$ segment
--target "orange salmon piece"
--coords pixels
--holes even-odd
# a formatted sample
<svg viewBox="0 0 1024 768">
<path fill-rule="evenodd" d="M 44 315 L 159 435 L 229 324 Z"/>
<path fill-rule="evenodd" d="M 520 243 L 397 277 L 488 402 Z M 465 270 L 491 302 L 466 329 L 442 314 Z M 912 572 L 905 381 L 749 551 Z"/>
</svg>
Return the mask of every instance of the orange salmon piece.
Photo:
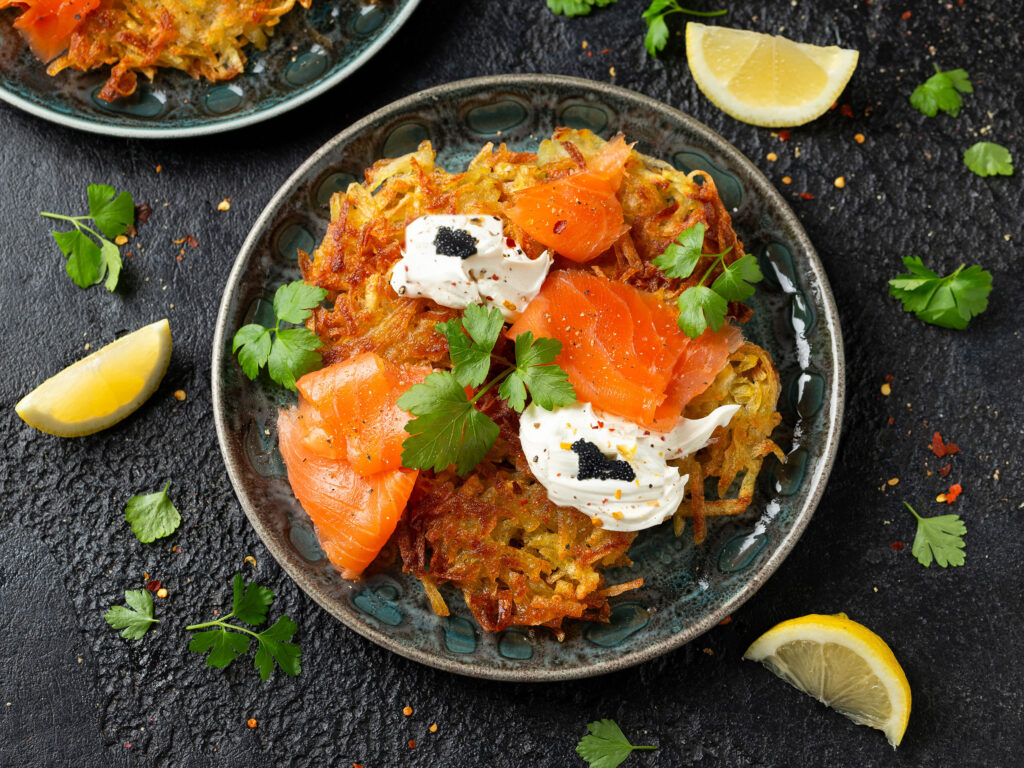
<svg viewBox="0 0 1024 768">
<path fill-rule="evenodd" d="M 100 0 L 20 0 L 15 4 L 27 6 L 23 12 L 13 23 L 14 28 L 19 29 L 27 40 L 34 54 L 43 62 L 49 62 L 67 49 L 72 34 L 84 19 L 86 15 L 99 5 Z"/>
</svg>

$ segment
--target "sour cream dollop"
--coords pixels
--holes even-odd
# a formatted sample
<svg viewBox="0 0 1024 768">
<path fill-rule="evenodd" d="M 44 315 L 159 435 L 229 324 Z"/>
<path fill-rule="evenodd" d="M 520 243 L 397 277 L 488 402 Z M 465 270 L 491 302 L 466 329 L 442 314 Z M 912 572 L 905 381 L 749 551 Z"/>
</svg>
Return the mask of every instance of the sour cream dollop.
<svg viewBox="0 0 1024 768">
<path fill-rule="evenodd" d="M 520 424 L 520 441 L 531 469 L 554 504 L 576 508 L 589 516 L 599 518 L 605 529 L 615 531 L 636 531 L 655 526 L 670 518 L 681 502 L 688 477 L 666 462 L 685 457 L 704 447 L 717 427 L 728 425 L 740 405 L 721 406 L 700 420 L 683 420 L 669 433 L 652 432 L 626 420 L 597 411 L 587 402 L 548 411 L 532 404 L 523 411 Z"/>
<path fill-rule="evenodd" d="M 513 321 L 520 316 L 528 303 L 538 294 L 552 263 L 552 256 L 546 251 L 533 260 L 513 241 L 504 237 L 502 219 L 494 216 L 472 215 L 425 215 L 414 220 L 406 227 L 404 256 L 394 265 L 390 282 L 398 295 L 429 298 L 446 307 L 461 309 L 474 302 L 499 308 L 506 321 Z"/>
</svg>

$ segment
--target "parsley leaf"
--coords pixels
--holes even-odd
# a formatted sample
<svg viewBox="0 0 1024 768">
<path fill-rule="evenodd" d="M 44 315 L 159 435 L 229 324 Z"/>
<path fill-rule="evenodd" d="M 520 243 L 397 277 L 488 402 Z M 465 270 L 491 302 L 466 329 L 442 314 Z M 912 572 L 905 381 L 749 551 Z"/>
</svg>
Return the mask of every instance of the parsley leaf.
<svg viewBox="0 0 1024 768">
<path fill-rule="evenodd" d="M 434 327 L 446 336 L 453 365 L 452 373 L 461 385 L 474 387 L 484 383 L 491 366 L 491 353 L 504 324 L 501 312 L 496 308 L 487 309 L 481 305 L 472 304 L 467 306 L 462 320 L 455 318 L 443 324 L 438 324 Z"/>
<path fill-rule="evenodd" d="M 889 293 L 902 301 L 904 311 L 913 311 L 918 318 L 928 323 L 942 327 L 961 330 L 965 328 L 973 317 L 985 311 L 992 286 L 992 274 L 976 265 L 965 269 L 963 264 L 949 276 L 942 277 L 924 266 L 919 256 L 903 257 L 903 264 L 909 269 L 910 273 L 901 274 L 889 281 Z"/>
<path fill-rule="evenodd" d="M 1011 154 L 1004 146 L 991 142 L 977 142 L 964 153 L 964 162 L 967 167 L 976 174 L 983 177 L 998 175 L 1012 175 L 1014 171 Z"/>
<path fill-rule="evenodd" d="M 248 324 L 240 328 L 233 337 L 232 352 L 237 353 L 240 366 L 249 379 L 255 379 L 262 367 L 267 367 L 271 379 L 284 387 L 296 390 L 296 379 L 322 366 L 322 359 L 317 351 L 323 344 L 309 328 L 281 328 L 282 322 L 301 324 L 312 315 L 312 311 L 327 295 L 327 290 L 298 281 L 280 286 L 275 293 L 273 304 L 277 323 L 272 329 L 258 324 Z"/>
<path fill-rule="evenodd" d="M 911 552 L 923 566 L 929 567 L 933 560 L 944 569 L 948 565 L 961 566 L 965 563 L 964 542 L 962 537 L 967 531 L 966 526 L 957 514 L 949 514 L 925 518 L 919 515 L 908 502 L 903 502 L 917 520 L 918 526 Z"/>
<path fill-rule="evenodd" d="M 437 371 L 429 375 L 420 383 L 412 387 L 399 398 L 397 405 L 417 417 L 405 424 L 405 429 L 411 435 L 403 441 L 402 466 L 409 468 L 428 469 L 439 472 L 454 464 L 459 475 L 464 476 L 478 464 L 494 444 L 500 431 L 498 425 L 489 417 L 476 409 L 467 396 L 464 388 L 450 371 Z"/>
<path fill-rule="evenodd" d="M 712 283 L 711 290 L 718 294 L 728 302 L 737 302 L 745 300 L 754 294 L 756 288 L 752 284 L 762 280 L 763 276 L 756 259 L 753 255 L 747 254 L 736 261 L 724 266 L 721 275 Z"/>
<path fill-rule="evenodd" d="M 652 0 L 651 4 L 642 15 L 647 24 L 647 32 L 644 43 L 649 54 L 653 57 L 657 57 L 659 51 L 663 50 L 667 44 L 669 36 L 669 30 L 665 19 L 669 14 L 680 13 L 702 17 L 715 17 L 724 15 L 729 12 L 724 9 L 709 12 L 693 10 L 680 6 L 677 0 Z"/>
<path fill-rule="evenodd" d="M 728 308 L 726 300 L 712 289 L 705 286 L 695 286 L 684 291 L 677 300 L 679 312 L 678 323 L 680 328 L 691 338 L 697 338 L 709 327 L 714 331 L 718 331 L 725 319 Z"/>
<path fill-rule="evenodd" d="M 626 738 L 619 726 L 612 719 L 603 719 L 588 724 L 588 733 L 582 737 L 576 748 L 576 752 L 588 763 L 590 768 L 617 768 L 635 750 L 653 750 L 659 747 L 649 745 L 641 746 L 632 745 Z"/>
<path fill-rule="evenodd" d="M 521 413 L 524 408 L 528 389 L 533 401 L 549 412 L 558 406 L 568 405 L 576 401 L 576 394 L 566 372 L 554 363 L 562 347 L 561 341 L 549 338 L 540 338 L 535 341 L 530 330 L 515 338 L 516 367 L 499 386 L 499 395 L 507 400 L 514 410 Z"/>
<path fill-rule="evenodd" d="M 51 232 L 67 261 L 65 267 L 67 274 L 80 287 L 85 288 L 103 282 L 108 291 L 115 291 L 123 263 L 118 246 L 106 238 L 115 238 L 125 233 L 134 220 L 134 203 L 131 194 L 125 191 L 117 194 L 115 188 L 105 185 L 90 185 L 87 190 L 89 215 L 73 216 L 44 212 L 39 215 L 48 218 L 69 222 L 76 228 L 68 232 Z M 83 223 L 91 219 L 99 232 Z"/>
<path fill-rule="evenodd" d="M 263 624 L 275 596 L 270 589 L 251 583 L 245 583 L 240 573 L 233 580 L 233 603 L 231 613 L 219 619 L 186 627 L 187 631 L 203 630 L 193 635 L 188 647 L 190 651 L 208 654 L 206 665 L 222 669 L 249 650 L 251 637 L 258 643 L 253 665 L 264 682 L 269 678 L 276 664 L 286 674 L 295 676 L 301 673 L 301 648 L 290 641 L 297 630 L 297 625 L 286 616 L 281 616 L 272 626 L 258 633 L 227 621 L 233 617 L 252 626 Z"/>
<path fill-rule="evenodd" d="M 113 606 L 106 612 L 104 619 L 112 628 L 122 630 L 121 636 L 126 639 L 140 639 L 149 629 L 152 625 L 160 622 L 153 617 L 154 608 L 152 595 L 147 590 L 127 590 L 124 594 L 127 606 Z"/>
<path fill-rule="evenodd" d="M 125 509 L 125 518 L 131 524 L 132 530 L 140 542 L 147 543 L 171 535 L 181 524 L 181 516 L 167 495 L 169 480 L 162 491 L 144 495 L 135 495 L 130 498 Z"/>
<path fill-rule="evenodd" d="M 674 243 L 670 244 L 663 254 L 651 261 L 665 273 L 667 277 L 685 279 L 691 276 L 703 254 L 702 252 L 706 227 L 702 222 L 698 223 L 682 231 Z"/>
<path fill-rule="evenodd" d="M 963 104 L 961 93 L 974 93 L 967 71 L 960 69 L 943 72 L 935 64 L 935 73 L 922 84 L 916 87 L 910 97 L 910 104 L 916 109 L 929 117 L 935 117 L 940 110 L 953 117 L 957 116 Z"/>
<path fill-rule="evenodd" d="M 578 16 L 588 15 L 593 7 L 604 7 L 615 3 L 618 0 L 547 0 L 547 6 L 553 13 L 564 15 L 570 18 Z"/>
</svg>

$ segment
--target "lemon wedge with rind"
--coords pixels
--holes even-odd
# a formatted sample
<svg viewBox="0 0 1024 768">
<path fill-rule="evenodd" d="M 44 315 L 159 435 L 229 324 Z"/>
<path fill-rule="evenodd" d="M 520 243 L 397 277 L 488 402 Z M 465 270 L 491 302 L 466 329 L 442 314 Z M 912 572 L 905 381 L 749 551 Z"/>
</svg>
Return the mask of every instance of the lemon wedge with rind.
<svg viewBox="0 0 1024 768">
<path fill-rule="evenodd" d="M 893 748 L 899 745 L 906 730 L 911 709 L 911 692 L 906 676 L 890 648 L 877 634 L 841 613 L 834 615 L 810 615 L 780 623 L 761 636 L 748 649 L 742 658 L 760 662 L 782 679 L 860 724 L 883 730 Z"/>
<path fill-rule="evenodd" d="M 16 413 L 29 425 L 44 432 L 63 437 L 75 437 L 89 435 L 112 426 L 132 413 L 157 389 L 168 367 L 172 348 L 169 320 L 165 319 L 135 331 L 105 346 L 46 380 L 16 405 Z"/>
<path fill-rule="evenodd" d="M 795 42 L 779 36 L 689 22 L 686 28 L 687 63 L 699 88 L 715 105 L 737 120 L 762 127 L 788 127 L 802 125 L 824 114 L 838 98 L 855 70 L 859 56 L 858 51 L 831 46 L 825 47 Z"/>
</svg>

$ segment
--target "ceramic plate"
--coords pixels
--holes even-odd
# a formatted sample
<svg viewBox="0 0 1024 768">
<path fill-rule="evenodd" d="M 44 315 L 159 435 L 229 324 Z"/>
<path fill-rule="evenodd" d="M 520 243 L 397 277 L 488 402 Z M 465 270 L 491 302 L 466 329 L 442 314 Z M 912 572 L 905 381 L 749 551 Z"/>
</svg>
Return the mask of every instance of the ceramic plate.
<svg viewBox="0 0 1024 768">
<path fill-rule="evenodd" d="M 179 70 L 161 69 L 152 83 L 140 75 L 137 93 L 110 104 L 95 98 L 107 77 L 109 67 L 86 73 L 67 71 L 51 78 L 10 24 L 18 15 L 12 10 L 0 12 L 0 99 L 32 114 L 74 128 L 102 134 L 147 138 L 172 138 L 222 132 L 262 121 L 298 106 L 334 86 L 374 55 L 409 17 L 420 0 L 320 0 L 308 11 L 298 6 L 282 19 L 264 52 L 249 46 L 244 50 L 248 60 L 243 73 L 228 81 L 217 83 L 194 79 Z"/>
<path fill-rule="evenodd" d="M 753 595 L 793 547 L 818 503 L 835 455 L 843 407 L 843 350 L 836 310 L 822 265 L 794 214 L 770 184 L 741 153 L 704 125 L 650 98 L 610 85 L 557 76 L 515 75 L 467 80 L 428 90 L 391 104 L 348 128 L 320 149 L 285 183 L 254 226 L 235 263 L 220 308 L 213 354 L 212 374 L 216 427 L 230 478 L 251 523 L 280 564 L 310 596 L 353 630 L 396 653 L 445 670 L 486 678 L 531 681 L 575 678 L 604 673 L 636 664 L 683 645 L 720 622 Z M 749 338 L 770 350 L 784 383 L 780 407 L 784 420 L 773 435 L 789 455 L 786 465 L 770 459 L 763 468 L 755 501 L 743 516 L 710 520 L 707 541 L 697 548 L 688 532 L 677 539 L 670 523 L 640 533 L 629 552 L 636 565 L 606 573 L 611 584 L 643 576 L 644 587 L 614 599 L 610 624 L 568 622 L 566 639 L 559 643 L 545 627 L 485 633 L 471 620 L 460 593 L 445 593 L 452 617 L 433 615 L 419 583 L 397 567 L 355 583 L 343 580 L 321 553 L 309 519 L 292 495 L 276 443 L 275 412 L 296 398 L 264 377 L 250 383 L 229 349 L 233 334 L 243 323 L 268 321 L 275 288 L 299 277 L 296 250 L 312 251 L 328 227 L 328 199 L 379 158 L 404 154 L 429 137 L 443 166 L 460 170 L 488 140 L 506 141 L 515 149 L 531 150 L 560 125 L 591 128 L 606 138 L 623 131 L 642 151 L 687 170 L 701 168 L 712 174 L 748 252 L 756 254 L 766 278 L 752 301 L 755 317 L 744 329 Z"/>
</svg>

